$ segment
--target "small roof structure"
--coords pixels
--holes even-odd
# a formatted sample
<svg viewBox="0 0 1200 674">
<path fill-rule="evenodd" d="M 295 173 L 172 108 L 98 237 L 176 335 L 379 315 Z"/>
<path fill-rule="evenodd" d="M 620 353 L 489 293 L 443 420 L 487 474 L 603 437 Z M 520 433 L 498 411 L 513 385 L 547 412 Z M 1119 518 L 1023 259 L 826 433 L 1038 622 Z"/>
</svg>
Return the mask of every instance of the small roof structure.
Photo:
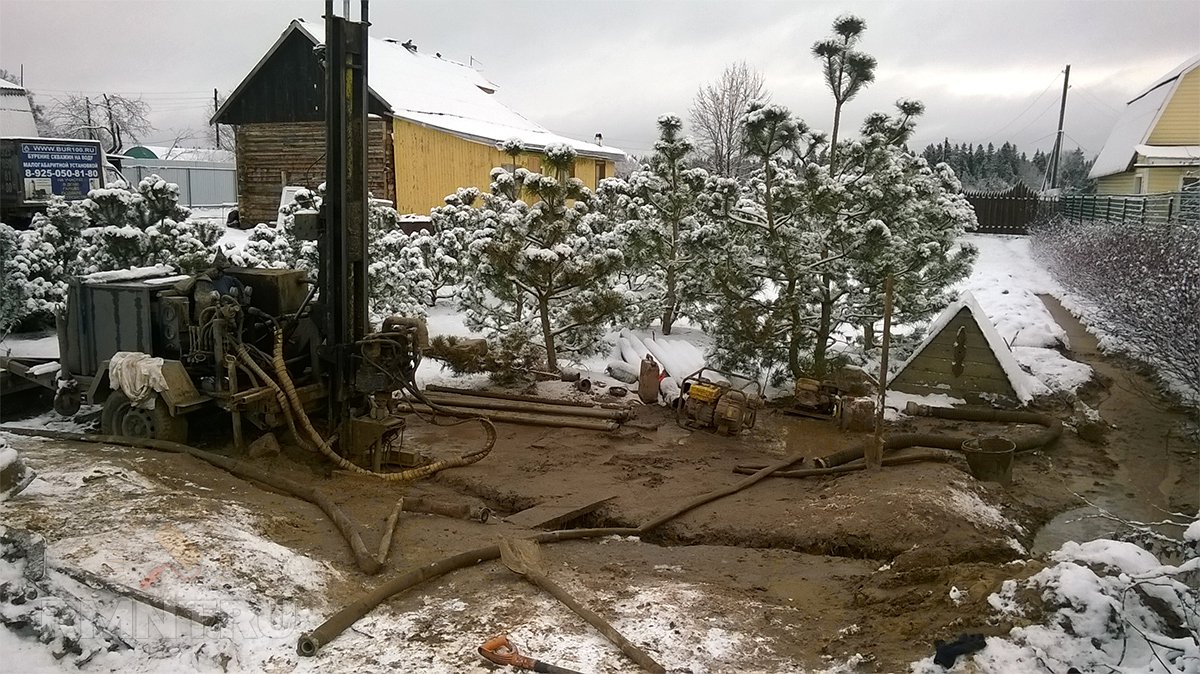
<svg viewBox="0 0 1200 674">
<path fill-rule="evenodd" d="M 29 102 L 27 92 L 22 86 L 0 79 L 0 128 L 5 136 L 38 137 L 38 133 L 35 120 Z"/>
<path fill-rule="evenodd" d="M 370 112 L 390 116 L 446 132 L 471 141 L 492 145 L 513 138 L 519 139 L 530 151 L 539 151 L 550 145 L 563 144 L 570 146 L 580 155 L 617 161 L 625 160 L 627 155 L 620 149 L 558 135 L 507 107 L 493 96 L 497 86 L 467 65 L 435 55 L 418 52 L 415 46 L 400 44 L 393 40 L 369 37 L 368 47 Z M 293 20 L 269 51 L 227 99 L 212 119 L 212 123 L 238 124 L 251 123 L 240 101 L 258 75 L 272 69 L 272 58 L 277 52 L 299 54 L 293 43 L 299 36 L 308 42 L 307 52 L 324 41 L 310 32 L 302 20 Z M 299 106 L 316 108 L 324 103 L 317 96 Z M 309 117 L 295 117 L 270 121 L 307 121 Z M 308 78 L 317 80 L 316 85 L 323 89 L 323 79 L 310 73 Z M 318 111 L 306 109 L 295 111 L 299 116 Z M 294 95 L 285 104 L 296 106 L 299 102 Z M 302 79 L 294 71 L 289 80 Z M 311 89 L 309 82 L 303 82 L 305 89 Z M 279 87 L 279 79 L 274 79 L 274 86 Z M 311 115 L 315 121 L 324 117 Z"/>
<path fill-rule="evenodd" d="M 946 308 L 931 324 L 925 338 L 910 357 L 888 378 L 888 388 L 909 388 L 912 393 L 948 393 L 977 397 L 996 395 L 1013 398 L 1022 403 L 1028 403 L 1044 387 L 1018 365 L 1008 346 L 971 293 L 963 292 L 957 301 Z"/>
<path fill-rule="evenodd" d="M 234 153 L 228 150 L 208 148 L 198 148 L 171 146 L 137 145 L 126 149 L 122 152 L 123 156 L 139 159 L 153 159 L 198 162 L 208 162 L 231 163 L 235 161 Z"/>
<path fill-rule="evenodd" d="M 1176 67 L 1128 102 L 1109 135 L 1089 174 L 1089 178 L 1097 178 L 1129 171 L 1137 155 L 1141 153 L 1136 147 L 1145 145 L 1166 106 L 1176 91 L 1183 76 L 1200 66 L 1200 53 Z"/>
</svg>

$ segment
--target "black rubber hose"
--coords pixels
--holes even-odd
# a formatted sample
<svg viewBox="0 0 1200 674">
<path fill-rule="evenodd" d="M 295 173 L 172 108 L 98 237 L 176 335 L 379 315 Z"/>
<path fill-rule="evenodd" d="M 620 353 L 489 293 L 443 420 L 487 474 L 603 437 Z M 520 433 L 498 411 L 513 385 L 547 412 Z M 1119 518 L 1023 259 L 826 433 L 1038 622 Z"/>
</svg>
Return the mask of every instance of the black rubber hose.
<svg viewBox="0 0 1200 674">
<path fill-rule="evenodd" d="M 960 454 L 944 450 L 930 450 L 910 454 L 887 456 L 882 459 L 882 465 L 886 466 L 901 465 L 922 462 L 951 462 L 962 458 Z M 772 477 L 800 478 L 832 475 L 860 471 L 867 468 L 864 460 L 860 459 L 856 461 L 833 467 L 777 471 Z M 740 474 L 752 474 L 763 467 L 754 465 L 735 466 L 732 472 Z"/>
<path fill-rule="evenodd" d="M 1027 451 L 1050 445 L 1060 437 L 1063 429 L 1061 421 L 1048 415 L 1031 412 L 1011 411 L 980 407 L 950 408 L 930 407 L 922 405 L 910 405 L 907 412 L 911 414 L 954 420 L 981 422 L 1038 424 L 1045 429 L 1035 434 L 1023 434 L 1013 440 L 1017 452 Z M 964 442 L 975 437 L 933 433 L 903 433 L 884 436 L 884 452 L 917 446 L 960 451 Z M 866 450 L 874 441 L 870 440 L 817 459 L 813 463 L 820 468 L 835 467 L 864 457 Z"/>
</svg>

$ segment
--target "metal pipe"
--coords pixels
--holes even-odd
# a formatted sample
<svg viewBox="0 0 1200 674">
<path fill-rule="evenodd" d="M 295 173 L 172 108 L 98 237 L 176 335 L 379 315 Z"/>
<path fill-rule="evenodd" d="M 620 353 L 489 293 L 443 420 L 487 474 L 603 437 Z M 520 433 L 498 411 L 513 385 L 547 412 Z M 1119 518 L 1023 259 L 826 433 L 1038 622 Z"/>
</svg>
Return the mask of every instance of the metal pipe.
<svg viewBox="0 0 1200 674">
<path fill-rule="evenodd" d="M 584 401 L 578 401 L 564 400 L 528 395 L 501 392 L 477 390 L 435 385 L 426 385 L 425 392 L 457 394 L 466 396 L 557 405 L 567 407 L 594 408 L 619 410 L 628 409 L 625 405 L 610 403 L 596 403 Z"/>
<path fill-rule="evenodd" d="M 572 416 L 623 421 L 629 419 L 631 415 L 629 410 L 612 410 L 591 408 L 569 407 L 519 401 L 513 401 L 438 393 L 426 393 L 426 400 L 437 403 L 467 408 L 476 408 L 502 411 L 525 412 L 541 414 Z"/>
<path fill-rule="evenodd" d="M 1040 413 L 999 410 L 980 407 L 952 408 L 929 407 L 910 403 L 906 411 L 909 415 L 926 416 L 946 419 L 981 422 L 1038 424 L 1045 428 L 1041 432 L 1017 437 L 1014 441 L 1017 452 L 1027 451 L 1052 444 L 1062 435 L 1062 423 L 1057 419 Z M 884 452 L 915 446 L 961 451 L 962 443 L 973 438 L 969 436 L 934 433 L 906 433 L 885 435 Z M 867 443 L 862 444 L 815 459 L 814 464 L 820 468 L 839 466 L 864 457 Z"/>
<path fill-rule="evenodd" d="M 429 414 L 437 412 L 460 418 L 484 418 L 490 421 L 506 422 L 527 425 L 553 427 L 578 428 L 586 430 L 613 431 L 620 427 L 616 421 L 555 415 L 541 415 L 525 413 L 438 405 L 437 409 L 426 405 L 405 400 L 400 402 L 401 410 Z"/>
</svg>

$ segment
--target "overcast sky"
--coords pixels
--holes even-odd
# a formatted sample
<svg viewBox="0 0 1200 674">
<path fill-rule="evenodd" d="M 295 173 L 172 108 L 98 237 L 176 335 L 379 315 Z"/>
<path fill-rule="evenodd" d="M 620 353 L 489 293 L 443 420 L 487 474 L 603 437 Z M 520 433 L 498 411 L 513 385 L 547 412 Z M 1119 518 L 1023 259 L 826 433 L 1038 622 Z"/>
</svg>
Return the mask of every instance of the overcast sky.
<svg viewBox="0 0 1200 674">
<path fill-rule="evenodd" d="M 847 120 L 856 125 L 870 111 L 887 109 L 900 96 L 923 100 L 927 109 L 913 144 L 917 148 L 944 138 L 979 143 L 1015 141 L 1022 150 L 1052 146 L 1064 65 L 1072 65 L 1066 122 L 1067 146 L 1081 146 L 1090 157 L 1097 153 L 1124 103 L 1166 72 L 1200 51 L 1200 2 L 1163 0 L 996 2 L 949 0 L 929 2 L 671 1 L 376 1 L 371 4 L 372 35 L 414 40 L 421 50 L 476 64 L 501 88 L 496 95 L 511 107 L 559 133 L 585 139 L 603 131 L 605 142 L 635 153 L 647 153 L 655 138 L 654 119 L 667 111 L 685 116 L 698 86 L 717 77 L 726 64 L 742 59 L 763 73 L 774 100 L 787 105 L 814 128 L 829 129 L 832 104 L 809 50 L 841 12 L 852 11 L 868 22 L 862 48 L 879 60 L 876 82 L 846 107 Z M 325 3 L 319 1 L 93 0 L 88 2 L 0 0 L 0 67 L 16 72 L 24 65 L 25 83 L 44 104 L 69 92 L 142 94 L 153 107 L 154 142 L 173 138 L 180 129 L 195 128 L 198 146 L 211 109 L 213 87 L 227 93 L 241 81 L 293 18 L 301 16 L 318 27 Z"/>
</svg>

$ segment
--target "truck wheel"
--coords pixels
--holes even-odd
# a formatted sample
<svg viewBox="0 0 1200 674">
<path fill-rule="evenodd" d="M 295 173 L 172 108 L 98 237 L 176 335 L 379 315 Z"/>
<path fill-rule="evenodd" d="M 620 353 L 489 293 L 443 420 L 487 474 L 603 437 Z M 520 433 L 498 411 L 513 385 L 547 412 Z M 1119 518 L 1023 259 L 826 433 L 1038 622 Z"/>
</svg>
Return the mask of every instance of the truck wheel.
<svg viewBox="0 0 1200 674">
<path fill-rule="evenodd" d="M 149 410 L 132 406 L 126 396 L 118 391 L 113 391 L 105 401 L 101 418 L 102 433 L 110 435 L 116 435 L 136 438 L 153 439 L 183 443 L 187 441 L 187 418 L 172 416 L 165 402 L 159 395 L 156 400 L 154 410 Z"/>
</svg>

